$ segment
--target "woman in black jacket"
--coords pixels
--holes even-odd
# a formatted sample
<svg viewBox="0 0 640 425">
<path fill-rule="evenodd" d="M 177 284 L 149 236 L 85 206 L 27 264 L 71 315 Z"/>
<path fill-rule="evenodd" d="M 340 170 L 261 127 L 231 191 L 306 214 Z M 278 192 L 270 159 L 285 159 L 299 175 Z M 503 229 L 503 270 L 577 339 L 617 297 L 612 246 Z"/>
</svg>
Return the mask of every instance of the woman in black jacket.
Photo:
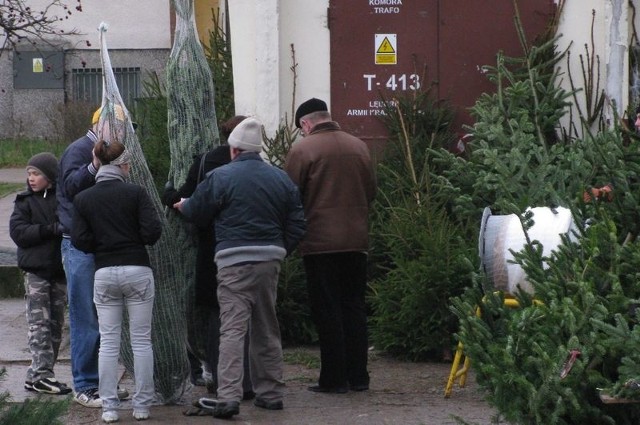
<svg viewBox="0 0 640 425">
<path fill-rule="evenodd" d="M 96 184 L 78 194 L 74 199 L 75 214 L 71 231 L 72 242 L 78 249 L 95 254 L 95 266 L 94 301 L 97 310 L 100 334 L 99 365 L 99 393 L 102 400 L 103 421 L 108 423 L 118 421 L 117 410 L 120 404 L 117 394 L 118 375 L 117 367 L 120 348 L 123 308 L 127 308 L 134 361 L 135 391 L 132 400 L 134 417 L 138 420 L 149 419 L 149 409 L 154 400 L 155 392 L 153 377 L 154 362 L 151 335 L 152 314 L 155 290 L 154 279 L 146 246 L 154 244 L 161 237 L 161 222 L 149 196 L 143 187 L 124 182 L 130 171 L 130 156 L 124 145 L 118 142 L 106 142 L 102 140 L 95 145 L 94 154 L 101 164 L 96 175 Z"/>
</svg>

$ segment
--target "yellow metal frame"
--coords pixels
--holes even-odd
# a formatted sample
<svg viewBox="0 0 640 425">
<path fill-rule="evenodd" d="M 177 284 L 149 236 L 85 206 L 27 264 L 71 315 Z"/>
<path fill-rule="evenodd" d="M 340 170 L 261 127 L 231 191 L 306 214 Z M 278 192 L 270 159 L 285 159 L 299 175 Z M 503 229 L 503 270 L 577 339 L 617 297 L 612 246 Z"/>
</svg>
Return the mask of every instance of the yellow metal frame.
<svg viewBox="0 0 640 425">
<path fill-rule="evenodd" d="M 462 342 L 459 342 L 457 346 L 451 369 L 445 390 L 444 397 L 449 398 L 456 380 L 459 379 L 459 387 L 462 388 L 465 386 L 468 372 L 470 368 L 470 359 L 464 355 Z M 504 306 L 511 308 L 517 308 L 520 306 L 518 301 L 514 298 L 504 298 Z M 478 306 L 475 313 L 477 317 L 481 317 L 481 308 Z M 535 305 L 541 302 L 534 300 Z M 461 361 L 463 364 L 462 368 L 459 368 Z"/>
</svg>

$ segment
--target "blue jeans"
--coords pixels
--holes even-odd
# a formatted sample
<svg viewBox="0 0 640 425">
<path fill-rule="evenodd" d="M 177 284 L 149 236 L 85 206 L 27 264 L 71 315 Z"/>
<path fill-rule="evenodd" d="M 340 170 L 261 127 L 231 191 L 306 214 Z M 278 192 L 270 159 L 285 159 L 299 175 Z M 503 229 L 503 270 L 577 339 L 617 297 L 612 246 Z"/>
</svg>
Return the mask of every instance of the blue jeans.
<svg viewBox="0 0 640 425">
<path fill-rule="evenodd" d="M 154 400 L 155 390 L 153 377 L 154 361 L 151 337 L 153 308 L 155 292 L 153 273 L 151 267 L 128 265 L 99 268 L 95 274 L 94 300 L 98 314 L 101 342 L 99 354 L 99 393 L 102 400 L 104 411 L 117 409 L 120 404 L 117 395 L 118 373 L 117 367 L 120 348 L 124 307 L 126 307 L 129 319 L 130 340 L 134 359 L 135 391 L 131 402 L 135 411 L 148 411 Z"/>
<path fill-rule="evenodd" d="M 91 389 L 98 388 L 98 352 L 100 340 L 96 310 L 93 301 L 94 275 L 95 271 L 94 256 L 77 249 L 71 243 L 70 239 L 64 238 L 61 244 L 62 259 L 67 281 L 67 291 L 69 310 L 69 317 L 71 352 L 71 366 L 73 378 L 73 385 L 76 392 L 80 392 Z"/>
</svg>

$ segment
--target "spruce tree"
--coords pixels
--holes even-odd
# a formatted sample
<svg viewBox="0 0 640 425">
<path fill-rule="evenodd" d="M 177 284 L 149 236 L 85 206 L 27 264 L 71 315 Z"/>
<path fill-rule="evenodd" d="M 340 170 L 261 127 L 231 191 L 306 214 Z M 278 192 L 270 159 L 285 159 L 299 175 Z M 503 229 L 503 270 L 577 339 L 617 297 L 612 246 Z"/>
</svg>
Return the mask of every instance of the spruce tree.
<svg viewBox="0 0 640 425">
<path fill-rule="evenodd" d="M 468 260 L 472 251 L 465 236 L 464 227 L 452 221 L 447 212 L 448 202 L 433 186 L 431 177 L 442 172 L 433 160 L 432 150 L 447 149 L 454 140 L 450 130 L 452 111 L 446 104 L 436 101 L 431 90 L 427 89 L 408 96 L 387 101 L 386 113 L 383 119 L 391 134 L 382 159 L 378 164 L 377 172 L 379 189 L 373 209 L 371 255 L 372 272 L 370 302 L 372 312 L 370 329 L 372 342 L 379 350 L 412 360 L 441 359 L 450 355 L 456 321 L 446 302 L 452 296 L 460 295 L 470 283 L 474 264 Z"/>
<path fill-rule="evenodd" d="M 510 59 L 500 55 L 490 77 L 496 84 L 496 94 L 482 96 L 472 110 L 477 122 L 471 129 L 472 139 L 467 159 L 439 152 L 439 160 L 447 166 L 437 185 L 455 199 L 451 215 L 458 220 L 479 219 L 481 210 L 488 206 L 497 214 L 518 214 L 525 232 L 533 223 L 525 208 L 563 206 L 571 209 L 578 230 L 547 257 L 538 241 L 532 239 L 515 257 L 534 289 L 534 294 L 520 292 L 514 295 L 521 307 L 515 309 L 504 307 L 504 294 L 494 292 L 488 277 L 478 273 L 474 287 L 452 301 L 452 309 L 460 320 L 458 335 L 471 362 L 479 384 L 487 390 L 489 400 L 507 421 L 519 424 L 640 424 L 640 404 L 604 404 L 600 396 L 603 391 L 615 396 L 640 398 L 638 389 L 640 332 L 636 307 L 640 293 L 640 246 L 637 241 L 640 206 L 637 196 L 640 190 L 638 155 L 640 144 L 618 127 L 593 131 L 586 127 L 582 139 L 568 139 L 557 123 L 567 109 L 569 94 L 559 88 L 554 65 L 564 56 L 555 52 L 554 39 L 528 50 L 524 59 Z M 592 189 L 607 184 L 614 189 L 611 196 L 583 196 Z M 478 305 L 482 311 L 480 317 L 475 314 Z"/>
</svg>

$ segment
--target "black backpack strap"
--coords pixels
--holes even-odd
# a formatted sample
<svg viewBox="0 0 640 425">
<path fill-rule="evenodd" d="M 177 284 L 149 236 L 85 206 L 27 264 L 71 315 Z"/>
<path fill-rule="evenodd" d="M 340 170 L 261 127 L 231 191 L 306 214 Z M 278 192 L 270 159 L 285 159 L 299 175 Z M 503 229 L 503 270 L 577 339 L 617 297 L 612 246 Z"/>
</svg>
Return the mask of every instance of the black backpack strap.
<svg viewBox="0 0 640 425">
<path fill-rule="evenodd" d="M 197 183 L 200 183 L 204 178 L 205 177 L 204 168 L 207 152 L 206 152 L 201 155 L 201 156 L 199 169 L 197 179 Z"/>
</svg>

